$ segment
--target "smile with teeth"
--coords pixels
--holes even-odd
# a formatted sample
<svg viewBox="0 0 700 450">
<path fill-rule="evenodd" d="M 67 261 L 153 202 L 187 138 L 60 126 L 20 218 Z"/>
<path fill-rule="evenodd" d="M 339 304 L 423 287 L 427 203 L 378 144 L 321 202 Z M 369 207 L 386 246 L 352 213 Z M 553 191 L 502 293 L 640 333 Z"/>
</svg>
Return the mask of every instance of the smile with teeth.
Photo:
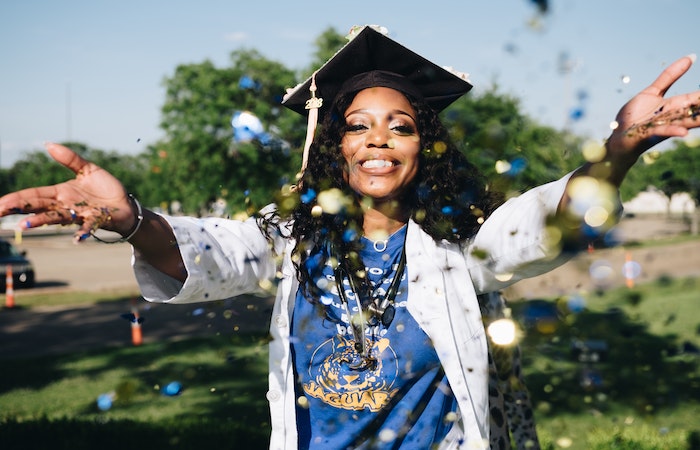
<svg viewBox="0 0 700 450">
<path fill-rule="evenodd" d="M 395 165 L 393 161 L 391 161 L 380 159 L 372 159 L 364 161 L 363 161 L 361 165 L 364 168 L 377 168 L 392 167 Z"/>
</svg>

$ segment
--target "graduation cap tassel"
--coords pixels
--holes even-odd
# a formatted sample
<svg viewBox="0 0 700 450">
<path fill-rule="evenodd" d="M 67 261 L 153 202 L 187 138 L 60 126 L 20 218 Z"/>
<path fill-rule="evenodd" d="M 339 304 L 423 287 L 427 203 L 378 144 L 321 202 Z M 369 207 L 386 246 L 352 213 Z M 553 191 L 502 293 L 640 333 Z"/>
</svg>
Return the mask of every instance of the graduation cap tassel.
<svg viewBox="0 0 700 450">
<path fill-rule="evenodd" d="M 307 131 L 303 154 L 301 174 L 305 171 L 308 162 L 309 150 L 314 138 L 316 126 L 317 126 L 319 109 L 322 105 L 323 99 L 319 97 L 316 97 L 316 91 L 317 89 L 315 80 L 316 72 L 313 72 L 311 79 L 311 84 L 309 90 L 312 96 L 306 102 L 305 109 L 309 110 L 307 126 Z"/>
</svg>

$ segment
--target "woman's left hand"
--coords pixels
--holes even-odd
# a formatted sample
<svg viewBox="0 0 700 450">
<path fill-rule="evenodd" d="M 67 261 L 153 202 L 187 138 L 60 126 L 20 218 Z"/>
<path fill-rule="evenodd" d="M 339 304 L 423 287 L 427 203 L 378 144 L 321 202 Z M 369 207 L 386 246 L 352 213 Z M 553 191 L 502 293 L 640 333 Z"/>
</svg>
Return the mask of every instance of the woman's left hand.
<svg viewBox="0 0 700 450">
<path fill-rule="evenodd" d="M 696 59 L 694 54 L 679 59 L 667 67 L 652 84 L 643 90 L 622 107 L 616 118 L 617 126 L 606 143 L 607 151 L 607 160 L 615 164 L 622 164 L 624 171 L 633 165 L 642 153 L 666 139 L 673 137 L 685 137 L 689 130 L 700 126 L 700 91 L 663 98 L 670 87 L 688 71 Z"/>
</svg>

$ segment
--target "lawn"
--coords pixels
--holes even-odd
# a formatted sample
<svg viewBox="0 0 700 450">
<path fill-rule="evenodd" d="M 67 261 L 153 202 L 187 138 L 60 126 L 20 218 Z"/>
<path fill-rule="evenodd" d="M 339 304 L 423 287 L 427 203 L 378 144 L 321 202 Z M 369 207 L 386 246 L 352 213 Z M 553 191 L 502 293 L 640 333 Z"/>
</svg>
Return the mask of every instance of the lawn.
<svg viewBox="0 0 700 450">
<path fill-rule="evenodd" d="M 265 395 L 267 382 L 267 335 L 234 335 L 179 341 L 47 357 L 3 360 L 0 375 L 0 449 L 46 448 L 79 450 L 97 448 L 144 449 L 265 448 L 270 427 Z M 534 401 L 539 433 L 545 449 L 700 449 L 700 423 L 697 418 L 700 400 L 700 335 L 700 316 L 697 312 L 698 279 L 662 279 L 650 284 L 592 294 L 575 302 L 568 298 L 547 300 L 557 315 L 556 324 L 541 328 L 522 320 L 526 303 L 513 305 L 515 315 L 526 332 L 522 344 L 525 377 Z"/>
</svg>

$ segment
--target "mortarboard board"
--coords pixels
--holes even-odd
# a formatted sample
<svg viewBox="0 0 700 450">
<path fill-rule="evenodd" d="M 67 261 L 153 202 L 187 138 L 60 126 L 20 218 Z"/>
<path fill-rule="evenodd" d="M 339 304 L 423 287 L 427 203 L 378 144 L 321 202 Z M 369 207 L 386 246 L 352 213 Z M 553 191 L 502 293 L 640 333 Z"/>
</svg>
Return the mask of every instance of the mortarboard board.
<svg viewBox="0 0 700 450">
<path fill-rule="evenodd" d="M 346 44 L 308 79 L 287 92 L 282 102 L 284 106 L 303 115 L 309 113 L 309 119 L 302 171 L 306 165 L 308 151 L 319 115 L 325 114 L 339 92 L 351 92 L 377 86 L 390 87 L 423 99 L 437 112 L 441 111 L 472 88 L 466 75 L 435 64 L 388 37 L 385 30 L 372 26 L 366 26 L 352 29 L 349 37 L 350 41 Z"/>
</svg>

